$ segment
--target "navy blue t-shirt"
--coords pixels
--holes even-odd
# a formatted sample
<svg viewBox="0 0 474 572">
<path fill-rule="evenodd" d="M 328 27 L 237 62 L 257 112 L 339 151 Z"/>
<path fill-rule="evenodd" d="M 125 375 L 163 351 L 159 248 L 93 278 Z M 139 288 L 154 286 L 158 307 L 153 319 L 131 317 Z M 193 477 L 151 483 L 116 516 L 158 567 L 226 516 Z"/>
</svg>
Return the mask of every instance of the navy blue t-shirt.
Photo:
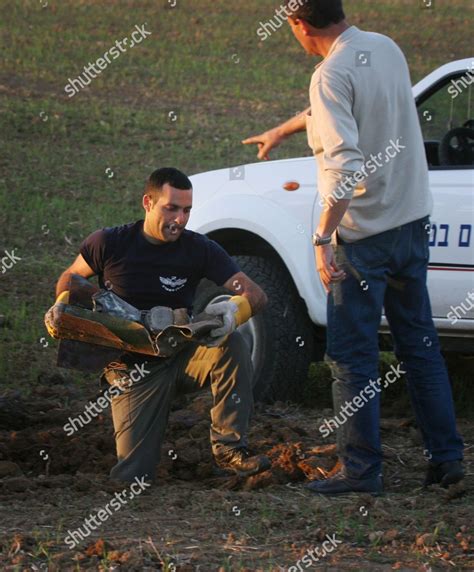
<svg viewBox="0 0 474 572">
<path fill-rule="evenodd" d="M 147 310 L 155 306 L 165 306 L 173 308 L 187 308 L 191 313 L 196 287 L 202 278 L 208 278 L 220 286 L 240 270 L 237 264 L 220 245 L 203 235 L 185 229 L 179 239 L 174 242 L 157 245 L 149 242 L 143 235 L 143 219 L 134 223 L 101 229 L 88 236 L 81 245 L 80 252 L 87 263 L 99 277 L 99 285 L 103 288 L 108 288 L 120 297 L 140 310 Z"/>
</svg>

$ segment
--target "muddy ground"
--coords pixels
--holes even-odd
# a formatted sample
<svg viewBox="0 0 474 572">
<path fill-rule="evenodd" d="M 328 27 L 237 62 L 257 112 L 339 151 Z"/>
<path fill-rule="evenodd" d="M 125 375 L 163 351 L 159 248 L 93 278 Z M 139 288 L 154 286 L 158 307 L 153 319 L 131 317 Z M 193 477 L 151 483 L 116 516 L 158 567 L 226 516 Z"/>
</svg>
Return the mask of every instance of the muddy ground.
<svg viewBox="0 0 474 572">
<path fill-rule="evenodd" d="M 111 515 L 71 550 L 65 542 L 68 532 L 84 526 L 84 519 L 102 509 L 125 485 L 110 481 L 106 475 L 115 461 L 112 425 L 108 409 L 70 437 L 63 429 L 69 418 L 83 413 L 85 404 L 99 395 L 95 387 L 83 392 L 58 375 L 39 379 L 27 397 L 10 392 L 0 397 L 0 570 L 99 570 L 242 571 L 317 570 L 474 570 L 474 552 L 472 540 L 473 501 L 472 482 L 474 423 L 460 418 L 459 427 L 466 441 L 467 481 L 446 491 L 436 486 L 424 491 L 421 486 L 426 466 L 418 433 L 411 418 L 383 418 L 382 433 L 385 461 L 386 494 L 381 497 L 359 494 L 333 499 L 314 496 L 303 488 L 305 480 L 322 478 L 336 468 L 334 438 L 323 439 L 317 428 L 332 411 L 307 409 L 281 403 L 257 407 L 250 436 L 251 445 L 257 452 L 266 452 L 272 459 L 272 470 L 248 479 L 214 475 L 208 435 L 210 396 L 205 392 L 186 396 L 174 404 L 156 486 L 146 490 Z M 316 562 L 307 557 L 307 549 L 319 548 L 328 537 L 334 540 L 330 551 Z"/>
</svg>

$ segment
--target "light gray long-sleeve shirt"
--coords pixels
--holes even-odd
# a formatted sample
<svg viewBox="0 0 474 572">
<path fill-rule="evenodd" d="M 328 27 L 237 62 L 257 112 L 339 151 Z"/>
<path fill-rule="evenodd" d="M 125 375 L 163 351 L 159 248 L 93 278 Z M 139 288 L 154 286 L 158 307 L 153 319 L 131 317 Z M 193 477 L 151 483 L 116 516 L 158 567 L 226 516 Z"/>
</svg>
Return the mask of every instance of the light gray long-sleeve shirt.
<svg viewBox="0 0 474 572">
<path fill-rule="evenodd" d="M 325 59 L 316 66 L 310 85 L 311 113 L 306 116 L 308 142 L 316 157 L 318 165 L 318 188 L 322 203 L 333 204 L 339 199 L 352 199 L 338 229 L 341 239 L 351 242 L 371 236 L 421 218 L 431 213 L 433 203 L 429 185 L 428 168 L 421 130 L 412 91 L 408 67 L 403 53 L 391 39 L 381 34 L 362 31 L 352 25 L 335 40 Z"/>
</svg>

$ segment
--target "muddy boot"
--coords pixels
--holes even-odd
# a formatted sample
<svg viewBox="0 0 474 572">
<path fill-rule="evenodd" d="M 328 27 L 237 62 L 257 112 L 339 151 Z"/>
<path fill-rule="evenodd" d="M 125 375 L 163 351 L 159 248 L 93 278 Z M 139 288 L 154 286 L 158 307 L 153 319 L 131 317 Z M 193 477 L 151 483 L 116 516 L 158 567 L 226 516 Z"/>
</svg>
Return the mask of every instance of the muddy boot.
<svg viewBox="0 0 474 572">
<path fill-rule="evenodd" d="M 235 474 L 242 477 L 254 475 L 267 470 L 271 467 L 270 459 L 264 455 L 258 455 L 252 456 L 247 448 L 242 447 L 233 449 L 215 456 L 215 462 L 220 470 L 220 474 Z"/>
</svg>

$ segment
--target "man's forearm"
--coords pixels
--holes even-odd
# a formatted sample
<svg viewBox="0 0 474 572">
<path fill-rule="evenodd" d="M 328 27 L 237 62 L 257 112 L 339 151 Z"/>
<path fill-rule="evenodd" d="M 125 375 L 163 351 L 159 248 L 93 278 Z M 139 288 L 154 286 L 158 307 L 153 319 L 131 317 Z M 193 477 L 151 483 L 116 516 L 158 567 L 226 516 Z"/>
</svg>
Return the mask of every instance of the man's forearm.
<svg viewBox="0 0 474 572">
<path fill-rule="evenodd" d="M 322 237 L 330 236 L 334 233 L 342 219 L 350 203 L 350 199 L 342 199 L 330 205 L 327 205 L 328 208 L 323 210 L 318 224 L 317 233 Z"/>
<path fill-rule="evenodd" d="M 280 132 L 282 136 L 286 137 L 306 130 L 306 116 L 310 109 L 310 107 L 275 128 Z"/>
<path fill-rule="evenodd" d="M 64 291 L 68 290 L 69 286 L 69 281 L 72 274 L 69 272 L 63 272 L 63 273 L 60 277 L 56 285 L 56 298 Z"/>
<path fill-rule="evenodd" d="M 259 292 L 253 293 L 250 296 L 246 294 L 245 296 L 248 300 L 252 310 L 252 316 L 256 315 L 263 310 L 266 305 L 268 301 L 267 295 L 261 290 Z"/>
</svg>

